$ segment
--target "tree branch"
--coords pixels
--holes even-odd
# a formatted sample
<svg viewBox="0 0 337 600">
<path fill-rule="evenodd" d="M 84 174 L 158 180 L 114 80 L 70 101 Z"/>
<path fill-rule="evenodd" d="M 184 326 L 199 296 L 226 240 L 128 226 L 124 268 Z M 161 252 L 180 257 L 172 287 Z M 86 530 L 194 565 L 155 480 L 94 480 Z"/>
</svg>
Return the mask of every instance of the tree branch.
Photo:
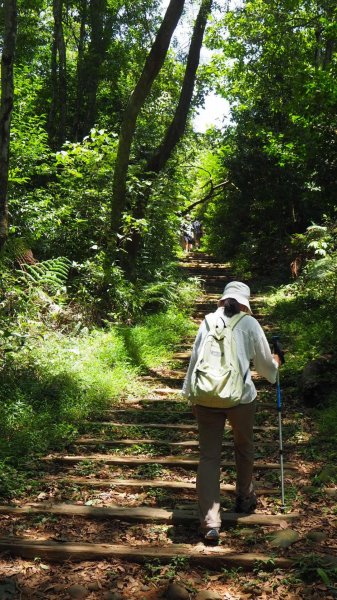
<svg viewBox="0 0 337 600">
<path fill-rule="evenodd" d="M 206 202 L 212 198 L 214 196 L 220 193 L 227 185 L 231 185 L 238 189 L 230 180 L 226 180 L 214 186 L 212 182 L 211 183 L 211 189 L 203 198 L 196 201 L 189 205 L 187 208 L 180 212 L 181 217 L 182 216 L 186 216 L 194 207 Z"/>
</svg>

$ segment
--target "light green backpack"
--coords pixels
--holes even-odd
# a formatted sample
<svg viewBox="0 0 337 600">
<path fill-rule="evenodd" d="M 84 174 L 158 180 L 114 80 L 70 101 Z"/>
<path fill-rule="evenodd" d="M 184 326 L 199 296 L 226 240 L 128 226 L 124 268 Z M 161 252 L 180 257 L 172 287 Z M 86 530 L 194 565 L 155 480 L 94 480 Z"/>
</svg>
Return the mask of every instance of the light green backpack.
<svg viewBox="0 0 337 600">
<path fill-rule="evenodd" d="M 226 326 L 223 319 L 216 313 L 208 314 L 205 319 L 208 330 L 200 351 L 198 359 L 192 374 L 191 385 L 191 399 L 193 403 L 211 407 L 227 408 L 237 405 L 242 397 L 245 379 L 240 370 L 237 354 L 235 337 L 233 333 L 234 328 L 247 313 L 240 312 L 232 317 Z"/>
</svg>

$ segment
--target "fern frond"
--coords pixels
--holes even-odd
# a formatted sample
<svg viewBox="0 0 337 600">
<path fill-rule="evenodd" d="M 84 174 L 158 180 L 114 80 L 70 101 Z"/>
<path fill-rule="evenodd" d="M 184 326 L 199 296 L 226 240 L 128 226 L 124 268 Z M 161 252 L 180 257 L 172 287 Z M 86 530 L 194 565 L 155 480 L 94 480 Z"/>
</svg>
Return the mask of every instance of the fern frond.
<svg viewBox="0 0 337 600">
<path fill-rule="evenodd" d="M 26 271 L 20 271 L 20 280 L 30 287 L 33 285 L 52 294 L 53 294 L 65 287 L 69 274 L 71 263 L 71 261 L 65 257 L 59 257 L 43 261 L 33 265 L 27 265 Z"/>
</svg>

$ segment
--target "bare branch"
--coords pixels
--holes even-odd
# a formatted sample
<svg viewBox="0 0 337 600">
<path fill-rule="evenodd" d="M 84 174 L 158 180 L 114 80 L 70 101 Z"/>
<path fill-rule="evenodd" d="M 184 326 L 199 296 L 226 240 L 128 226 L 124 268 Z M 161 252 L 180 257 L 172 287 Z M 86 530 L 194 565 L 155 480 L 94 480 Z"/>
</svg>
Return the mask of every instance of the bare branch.
<svg viewBox="0 0 337 600">
<path fill-rule="evenodd" d="M 186 216 L 194 207 L 206 202 L 216 195 L 223 191 L 223 190 L 227 185 L 231 185 L 238 189 L 230 180 L 226 180 L 214 186 L 212 182 L 211 183 L 212 187 L 210 191 L 203 198 L 196 201 L 191 204 L 184 210 L 180 212 L 181 217 L 182 216 Z"/>
</svg>

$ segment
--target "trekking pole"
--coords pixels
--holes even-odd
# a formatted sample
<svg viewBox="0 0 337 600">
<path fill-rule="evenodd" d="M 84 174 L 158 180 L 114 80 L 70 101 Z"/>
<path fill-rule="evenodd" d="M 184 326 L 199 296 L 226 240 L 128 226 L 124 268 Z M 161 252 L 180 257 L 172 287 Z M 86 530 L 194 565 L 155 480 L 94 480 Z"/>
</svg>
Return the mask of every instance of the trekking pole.
<svg viewBox="0 0 337 600">
<path fill-rule="evenodd" d="M 278 368 L 276 381 L 277 399 L 278 420 L 279 430 L 279 453 L 280 459 L 281 481 L 281 498 L 282 502 L 281 509 L 281 513 L 285 508 L 284 476 L 283 453 L 282 421 L 282 400 L 280 384 L 280 379 L 279 370 Z M 272 336 L 273 353 L 278 355 L 282 365 L 285 361 L 284 356 L 279 340 L 279 336 Z"/>
</svg>

